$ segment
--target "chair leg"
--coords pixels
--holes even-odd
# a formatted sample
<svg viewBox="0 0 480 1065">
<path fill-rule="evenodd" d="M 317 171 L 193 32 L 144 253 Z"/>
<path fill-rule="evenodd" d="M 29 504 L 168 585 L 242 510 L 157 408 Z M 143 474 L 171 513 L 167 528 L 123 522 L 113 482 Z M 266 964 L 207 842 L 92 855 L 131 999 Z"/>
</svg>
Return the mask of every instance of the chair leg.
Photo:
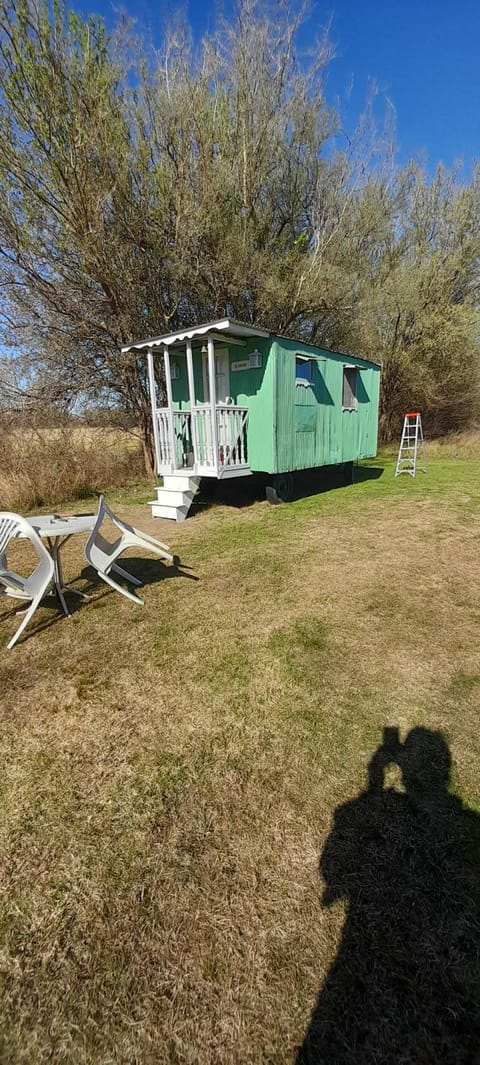
<svg viewBox="0 0 480 1065">
<path fill-rule="evenodd" d="M 44 591 L 33 600 L 17 630 L 7 646 L 7 649 L 11 649 L 15 644 L 21 635 L 38 606 L 44 594 Z"/>
<path fill-rule="evenodd" d="M 116 563 L 113 563 L 111 569 L 127 580 L 133 584 L 138 587 L 142 586 L 143 582 L 139 579 L 126 571 Z"/>
<path fill-rule="evenodd" d="M 123 595 L 132 601 L 140 605 L 144 606 L 144 601 L 140 598 L 118 584 L 107 574 L 105 572 L 97 571 L 99 577 L 112 587 L 116 591 Z"/>
<path fill-rule="evenodd" d="M 148 540 L 144 540 L 141 538 L 139 538 L 139 546 L 142 546 L 146 550 L 150 552 L 155 554 L 166 561 L 170 561 L 173 562 L 173 556 L 168 552 L 164 550 L 162 546 L 158 546 L 157 544 L 153 544 Z"/>
<path fill-rule="evenodd" d="M 166 546 L 144 534 L 136 530 L 134 534 L 129 534 L 126 538 L 122 550 L 124 550 L 128 547 L 142 547 L 145 551 L 153 553 L 162 558 L 169 561 L 173 561 L 173 557 Z"/>
<path fill-rule="evenodd" d="M 134 533 L 137 539 L 143 541 L 144 543 L 161 550 L 164 552 L 166 557 L 171 558 L 170 550 L 168 546 L 162 542 L 155 539 L 142 531 L 137 529 L 133 527 Z"/>
</svg>

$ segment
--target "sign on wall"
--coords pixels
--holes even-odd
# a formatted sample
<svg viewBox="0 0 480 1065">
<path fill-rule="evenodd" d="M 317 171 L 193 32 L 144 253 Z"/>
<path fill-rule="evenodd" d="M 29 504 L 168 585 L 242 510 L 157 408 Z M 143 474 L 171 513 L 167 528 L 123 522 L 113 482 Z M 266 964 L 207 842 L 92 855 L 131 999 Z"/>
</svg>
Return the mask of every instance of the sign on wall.
<svg viewBox="0 0 480 1065">
<path fill-rule="evenodd" d="M 262 357 L 260 352 L 256 351 L 250 354 L 247 359 L 235 361 L 231 363 L 231 371 L 242 371 L 251 369 L 260 368 L 262 364 Z"/>
</svg>

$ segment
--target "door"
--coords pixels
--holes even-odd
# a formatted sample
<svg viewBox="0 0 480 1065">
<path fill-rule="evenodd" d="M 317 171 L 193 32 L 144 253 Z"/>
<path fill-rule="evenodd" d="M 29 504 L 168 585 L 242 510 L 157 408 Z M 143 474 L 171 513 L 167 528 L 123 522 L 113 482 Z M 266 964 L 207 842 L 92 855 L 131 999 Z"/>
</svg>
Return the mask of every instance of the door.
<svg viewBox="0 0 480 1065">
<path fill-rule="evenodd" d="M 229 356 L 227 348 L 217 348 L 215 351 L 215 371 L 216 393 L 216 400 L 217 404 L 225 404 L 230 397 L 229 394 L 230 385 Z M 210 400 L 209 377 L 208 372 L 208 356 L 205 352 L 203 355 L 203 382 L 205 402 L 209 404 Z"/>
<path fill-rule="evenodd" d="M 229 355 L 227 348 L 215 348 L 215 378 L 217 413 L 218 459 L 222 465 L 230 445 L 230 432 L 229 417 L 227 412 L 218 410 L 218 405 L 225 405 L 229 400 L 231 404 L 231 398 L 229 394 L 230 384 Z M 208 405 L 210 401 L 210 394 L 208 368 L 208 354 L 203 353 L 203 381 L 205 401 Z M 213 451 L 210 423 L 207 418 L 207 452 L 210 457 L 210 462 L 216 463 Z"/>
</svg>

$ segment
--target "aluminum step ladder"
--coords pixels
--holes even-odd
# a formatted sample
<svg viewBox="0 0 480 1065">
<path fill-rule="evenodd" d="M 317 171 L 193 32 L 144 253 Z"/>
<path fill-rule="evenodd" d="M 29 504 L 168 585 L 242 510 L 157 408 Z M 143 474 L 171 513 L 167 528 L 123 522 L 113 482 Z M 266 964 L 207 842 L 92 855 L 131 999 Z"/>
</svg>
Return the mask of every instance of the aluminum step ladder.
<svg viewBox="0 0 480 1065">
<path fill-rule="evenodd" d="M 425 447 L 422 427 L 421 416 L 419 412 L 411 412 L 405 414 L 402 434 L 395 473 L 395 477 L 402 473 L 407 473 L 415 478 L 417 468 L 422 472 L 426 473 Z M 422 464 L 417 467 L 418 459 Z"/>
</svg>

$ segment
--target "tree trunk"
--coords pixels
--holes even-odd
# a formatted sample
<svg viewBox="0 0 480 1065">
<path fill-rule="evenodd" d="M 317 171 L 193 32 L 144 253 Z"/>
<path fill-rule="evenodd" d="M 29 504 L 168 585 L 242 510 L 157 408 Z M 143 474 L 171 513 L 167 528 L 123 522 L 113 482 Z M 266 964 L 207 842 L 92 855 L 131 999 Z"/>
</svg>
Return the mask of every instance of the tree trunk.
<svg viewBox="0 0 480 1065">
<path fill-rule="evenodd" d="M 155 465 L 155 452 L 153 430 L 151 416 L 142 411 L 140 421 L 142 436 L 142 444 L 146 476 L 154 480 L 156 476 Z"/>
</svg>

